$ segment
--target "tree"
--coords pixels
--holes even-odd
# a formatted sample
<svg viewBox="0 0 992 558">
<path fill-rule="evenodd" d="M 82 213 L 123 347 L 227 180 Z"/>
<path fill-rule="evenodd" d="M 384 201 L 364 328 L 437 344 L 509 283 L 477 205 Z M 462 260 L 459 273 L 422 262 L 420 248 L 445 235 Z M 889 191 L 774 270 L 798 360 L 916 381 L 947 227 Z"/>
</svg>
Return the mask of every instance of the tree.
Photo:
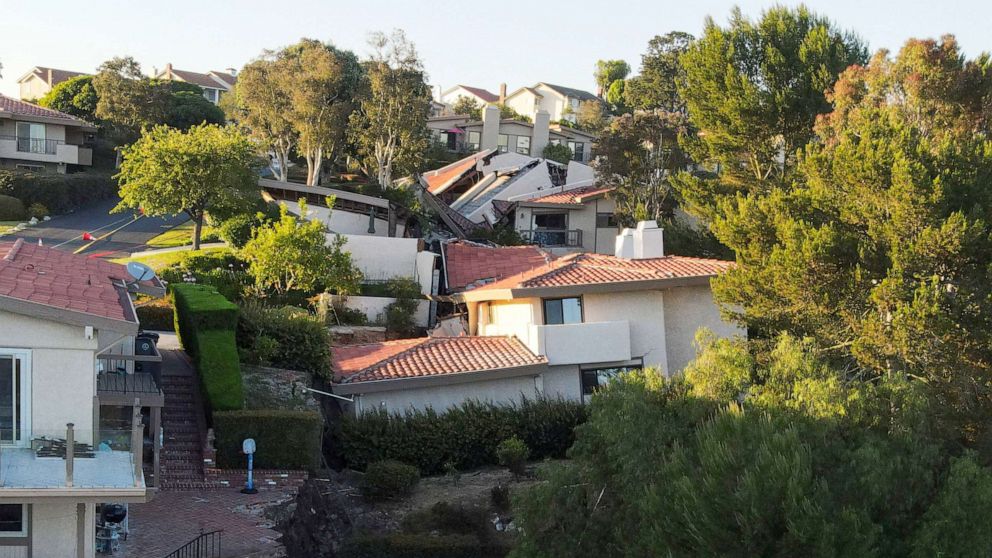
<svg viewBox="0 0 992 558">
<path fill-rule="evenodd" d="M 559 163 L 563 165 L 567 165 L 572 160 L 574 155 L 571 149 L 567 145 L 559 143 L 557 144 L 550 143 L 542 150 L 542 157 Z"/>
<path fill-rule="evenodd" d="M 170 94 L 165 116 L 165 124 L 178 129 L 185 130 L 202 123 L 223 125 L 226 121 L 224 112 L 218 107 L 204 97 L 201 90 L 200 92 L 182 91 Z"/>
<path fill-rule="evenodd" d="M 282 90 L 290 98 L 288 119 L 296 134 L 296 149 L 306 161 L 308 168 L 306 185 L 316 185 L 325 159 L 332 160 L 345 135 L 349 116 L 353 109 L 362 71 L 355 54 L 312 39 L 303 39 L 298 43 L 283 50 L 279 55 L 282 59 L 281 71 L 276 78 L 283 83 Z"/>
<path fill-rule="evenodd" d="M 580 103 L 576 115 L 576 123 L 579 129 L 597 133 L 601 132 L 609 123 L 604 104 L 597 100 L 585 100 Z"/>
<path fill-rule="evenodd" d="M 430 86 L 426 82 L 422 64 L 413 45 L 399 29 L 388 35 L 374 32 L 369 41 L 374 51 L 372 57 L 364 63 L 366 68 L 363 91 L 358 110 L 351 115 L 350 135 L 360 161 L 372 181 L 384 188 L 392 187 L 394 175 L 414 172 L 420 165 L 429 146 L 430 134 L 426 126 L 431 100 Z"/>
<path fill-rule="evenodd" d="M 624 91 L 624 103 L 633 109 L 648 110 L 661 110 L 667 112 L 686 112 L 685 104 L 677 89 L 677 83 L 684 78 L 684 72 L 678 58 L 687 50 L 694 40 L 692 34 L 675 31 L 662 36 L 656 36 L 649 41 L 647 51 L 642 57 L 641 66 L 639 75 L 626 80 Z"/>
<path fill-rule="evenodd" d="M 56 85 L 38 101 L 39 105 L 48 108 L 62 112 L 92 122 L 96 121 L 95 114 L 99 98 L 93 85 L 94 76 L 77 76 Z"/>
<path fill-rule="evenodd" d="M 737 193 L 767 192 L 770 188 L 788 186 L 795 164 L 797 151 L 811 139 L 813 124 L 817 116 L 829 110 L 825 92 L 848 65 L 865 63 L 867 54 L 859 39 L 849 33 L 839 31 L 827 20 L 801 6 L 797 8 L 777 7 L 764 11 L 759 21 L 751 21 L 735 8 L 728 27 L 722 28 L 708 18 L 702 38 L 691 44 L 679 58 L 684 75 L 678 84 L 678 94 L 685 101 L 692 124 L 699 130 L 699 136 L 684 144 L 694 161 L 720 164 L 720 176 L 710 180 L 684 173 L 676 182 L 692 213 L 708 221 L 720 212 L 720 201 L 732 199 Z"/>
<path fill-rule="evenodd" d="M 742 195 L 724 205 L 725 212 L 711 226 L 718 239 L 737 253 L 738 267 L 713 281 L 714 294 L 727 306 L 742 305 L 734 314 L 754 338 L 770 338 L 782 331 L 813 341 L 822 353 L 849 371 L 850 378 L 869 381 L 892 377 L 918 380 L 933 401 L 940 427 L 956 442 L 990 453 L 992 406 L 992 290 L 987 273 L 992 266 L 992 191 L 987 187 L 992 171 L 992 157 L 985 138 L 991 130 L 988 108 L 992 87 L 982 60 L 965 60 L 952 36 L 938 41 L 909 40 L 894 59 L 883 50 L 867 65 L 848 68 L 830 91 L 833 111 L 821 117 L 815 129 L 817 138 L 800 154 L 792 187 Z"/>
<path fill-rule="evenodd" d="M 280 220 L 256 228 L 253 237 L 239 253 L 249 264 L 249 269 L 259 287 L 282 294 L 292 291 L 312 292 L 318 289 L 328 290 L 341 294 L 357 292 L 361 274 L 353 265 L 350 254 L 342 249 L 347 240 L 338 234 L 329 246 L 324 226 L 318 221 L 308 219 L 305 201 L 300 199 L 300 207 L 303 217 L 299 219 L 288 212 L 285 203 L 281 205 Z"/>
<path fill-rule="evenodd" d="M 145 79 L 139 64 L 131 57 L 118 57 L 104 62 L 98 69 L 97 75 L 93 77 L 92 84 L 98 97 L 95 114 L 110 131 L 111 135 L 121 144 L 129 143 L 138 138 L 143 128 L 153 126 L 164 122 L 169 98 L 171 94 L 169 87 L 161 83 Z"/>
<path fill-rule="evenodd" d="M 297 139 L 290 117 L 290 96 L 283 90 L 286 84 L 280 77 L 286 70 L 284 63 L 272 51 L 266 51 L 262 56 L 246 65 L 239 74 L 231 102 L 234 108 L 230 116 L 248 135 L 261 152 L 266 154 L 273 176 L 280 181 L 287 181 L 290 157 Z"/>
<path fill-rule="evenodd" d="M 470 120 L 481 120 L 483 106 L 474 99 L 460 95 L 452 107 L 452 112 L 457 115 L 464 115 L 468 116 Z"/>
<path fill-rule="evenodd" d="M 191 127 L 187 132 L 164 126 L 157 126 L 147 131 L 133 144 L 123 149 L 124 160 L 116 177 L 120 184 L 121 202 L 114 211 L 119 211 L 129 208 L 142 209 L 145 215 L 167 215 L 185 212 L 194 223 L 193 250 L 199 249 L 202 226 L 205 213 L 213 209 L 232 211 L 251 205 L 252 198 L 257 195 L 257 177 L 255 170 L 254 148 L 248 139 L 235 129 L 205 124 Z"/>
<path fill-rule="evenodd" d="M 604 97 L 612 84 L 619 80 L 624 80 L 629 74 L 631 69 L 628 63 L 622 60 L 597 60 L 594 76 L 598 89 L 598 96 Z"/>
<path fill-rule="evenodd" d="M 532 121 L 531 117 L 519 113 L 511 107 L 502 103 L 496 105 L 500 110 L 500 119 L 510 119 L 518 121 L 530 122 Z"/>
</svg>

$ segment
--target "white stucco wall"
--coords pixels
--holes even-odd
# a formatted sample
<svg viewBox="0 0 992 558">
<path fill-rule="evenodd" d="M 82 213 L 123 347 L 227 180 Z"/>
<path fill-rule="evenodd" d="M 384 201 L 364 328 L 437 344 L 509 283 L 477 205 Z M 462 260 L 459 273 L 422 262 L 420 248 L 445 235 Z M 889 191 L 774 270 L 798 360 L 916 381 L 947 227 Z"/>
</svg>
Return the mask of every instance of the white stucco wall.
<svg viewBox="0 0 992 558">
<path fill-rule="evenodd" d="M 369 214 L 361 214 L 340 210 L 331 211 L 324 207 L 307 205 L 310 219 L 318 220 L 325 224 L 330 231 L 341 234 L 350 234 L 366 236 L 370 235 L 384 237 L 388 236 L 388 222 L 383 219 L 375 218 L 375 233 L 369 233 Z M 280 200 L 279 203 L 285 203 L 289 212 L 299 216 L 300 211 L 298 203 L 286 200 Z M 398 237 L 403 235 L 404 227 L 402 223 L 398 223 L 396 233 Z"/>
<path fill-rule="evenodd" d="M 622 320 L 629 320 L 630 330 L 630 345 L 632 358 L 642 358 L 644 367 L 656 367 L 667 372 L 668 366 L 666 343 L 666 310 L 663 291 L 640 291 L 632 292 L 601 294 L 590 294 L 583 296 L 584 321 L 589 322 L 606 322 Z"/>
<path fill-rule="evenodd" d="M 342 234 L 348 240 L 344 246 L 344 250 L 351 253 L 353 262 L 362 272 L 365 278 L 369 280 L 382 280 L 398 277 L 416 278 L 417 272 L 417 252 L 419 240 L 414 238 L 406 238 L 375 236 L 352 234 Z M 329 243 L 334 241 L 336 235 L 328 233 L 327 237 Z"/>
<path fill-rule="evenodd" d="M 32 558 L 64 558 L 77 556 L 77 503 L 59 503 L 36 503 L 32 505 L 32 522 L 31 526 Z M 91 558 L 94 554 L 92 545 L 83 555 Z M 90 530 L 95 530 L 95 521 L 85 523 Z M 92 504 L 86 506 L 88 511 Z M 91 513 L 86 513 L 92 519 Z"/>
<path fill-rule="evenodd" d="M 19 94 L 21 99 L 26 101 L 39 99 L 45 95 L 51 88 L 44 80 L 34 75 L 19 84 L 20 90 Z"/>
<path fill-rule="evenodd" d="M 704 285 L 671 289 L 665 292 L 664 303 L 666 313 L 673 318 L 666 322 L 665 329 L 668 351 L 668 370 L 672 373 L 681 372 L 689 362 L 695 358 L 696 352 L 693 341 L 697 330 L 702 327 L 708 328 L 719 337 L 746 337 L 746 332 L 737 325 L 723 321 L 720 315 L 719 307 L 713 299 L 710 289 Z"/>
<path fill-rule="evenodd" d="M 360 311 L 373 323 L 385 323 L 385 311 L 388 306 L 397 300 L 396 298 L 388 297 L 379 297 L 350 295 L 344 298 L 344 306 L 348 308 Z M 426 328 L 429 324 L 430 312 L 430 301 L 426 300 L 420 300 L 414 315 L 414 321 L 417 326 Z M 335 296 L 331 299 L 336 299 L 339 297 Z"/>
</svg>

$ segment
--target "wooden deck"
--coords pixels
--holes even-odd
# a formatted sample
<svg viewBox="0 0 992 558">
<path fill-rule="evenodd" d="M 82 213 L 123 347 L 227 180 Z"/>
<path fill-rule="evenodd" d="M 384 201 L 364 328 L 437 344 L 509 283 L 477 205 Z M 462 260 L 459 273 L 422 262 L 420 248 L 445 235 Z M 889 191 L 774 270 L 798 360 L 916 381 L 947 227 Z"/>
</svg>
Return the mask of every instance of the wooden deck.
<svg viewBox="0 0 992 558">
<path fill-rule="evenodd" d="M 140 406 L 157 407 L 164 407 L 164 396 L 158 384 L 152 374 L 146 373 L 123 374 L 111 373 L 100 373 L 97 378 L 97 393 L 101 405 L 134 406 L 135 399 L 140 399 Z"/>
</svg>

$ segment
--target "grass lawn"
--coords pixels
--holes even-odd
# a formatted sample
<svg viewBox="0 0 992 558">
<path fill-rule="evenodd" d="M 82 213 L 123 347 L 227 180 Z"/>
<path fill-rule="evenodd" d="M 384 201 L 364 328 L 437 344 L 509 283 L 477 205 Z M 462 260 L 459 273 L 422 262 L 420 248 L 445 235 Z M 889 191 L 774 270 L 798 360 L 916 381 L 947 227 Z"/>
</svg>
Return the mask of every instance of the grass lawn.
<svg viewBox="0 0 992 558">
<path fill-rule="evenodd" d="M 0 236 L 8 232 L 21 222 L 24 221 L 0 221 Z"/>
<path fill-rule="evenodd" d="M 155 237 L 148 241 L 147 246 L 152 249 L 179 247 L 192 244 L 192 236 L 194 225 L 192 221 L 187 221 Z M 201 234 L 201 242 L 212 242 L 217 240 L 217 234 L 214 229 L 204 224 Z"/>
<path fill-rule="evenodd" d="M 176 263 L 180 261 L 185 257 L 190 255 L 229 250 L 227 247 L 214 247 L 194 251 L 188 250 L 163 253 L 134 258 L 125 257 L 112 260 L 111 261 L 124 264 L 131 261 L 136 261 L 144 263 L 157 271 Z"/>
</svg>

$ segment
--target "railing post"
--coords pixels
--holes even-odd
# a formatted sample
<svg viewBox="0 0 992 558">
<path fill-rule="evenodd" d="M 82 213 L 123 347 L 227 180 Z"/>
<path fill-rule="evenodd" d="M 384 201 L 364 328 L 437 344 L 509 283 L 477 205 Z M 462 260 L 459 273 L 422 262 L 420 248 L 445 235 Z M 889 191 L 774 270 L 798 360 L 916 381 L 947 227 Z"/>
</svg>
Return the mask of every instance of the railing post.
<svg viewBox="0 0 992 558">
<path fill-rule="evenodd" d="M 143 433 L 142 428 L 140 399 L 135 397 L 132 424 L 132 456 L 134 468 L 134 482 L 136 487 L 140 487 L 143 474 L 142 471 L 143 449 Z"/>
<path fill-rule="evenodd" d="M 73 483 L 74 451 L 74 423 L 67 423 L 66 442 L 66 487 L 73 487 Z"/>
</svg>

